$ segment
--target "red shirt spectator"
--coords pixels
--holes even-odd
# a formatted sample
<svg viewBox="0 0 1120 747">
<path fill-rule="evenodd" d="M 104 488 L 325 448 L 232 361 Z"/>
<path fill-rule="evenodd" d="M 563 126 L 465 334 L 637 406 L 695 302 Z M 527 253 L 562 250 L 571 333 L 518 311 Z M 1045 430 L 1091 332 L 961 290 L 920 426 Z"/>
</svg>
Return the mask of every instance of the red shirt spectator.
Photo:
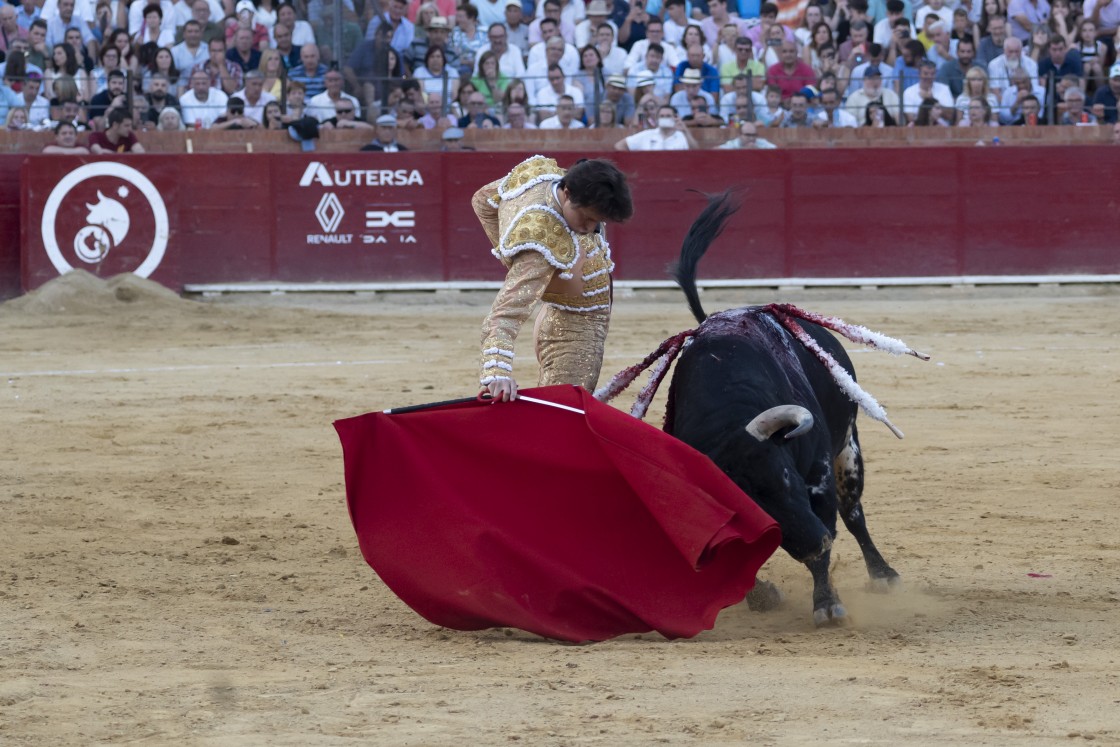
<svg viewBox="0 0 1120 747">
<path fill-rule="evenodd" d="M 796 42 L 786 40 L 782 43 L 779 50 L 779 62 L 769 68 L 767 72 L 767 82 L 780 88 L 783 102 L 787 101 L 792 95 L 808 85 L 814 85 L 816 81 L 816 75 L 813 69 L 798 57 Z"/>
</svg>

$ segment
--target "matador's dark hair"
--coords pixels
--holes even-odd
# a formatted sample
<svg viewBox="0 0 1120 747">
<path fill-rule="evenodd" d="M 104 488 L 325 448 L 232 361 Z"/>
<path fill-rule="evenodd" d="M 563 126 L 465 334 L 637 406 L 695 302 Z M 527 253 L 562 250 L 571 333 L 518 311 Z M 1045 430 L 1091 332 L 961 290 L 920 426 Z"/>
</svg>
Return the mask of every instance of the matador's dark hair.
<svg viewBox="0 0 1120 747">
<path fill-rule="evenodd" d="M 558 186 L 567 190 L 571 201 L 578 206 L 596 209 L 607 222 L 624 222 L 633 215 L 633 203 L 626 177 L 613 162 L 605 159 L 581 159 L 574 164 L 560 181 Z"/>
</svg>

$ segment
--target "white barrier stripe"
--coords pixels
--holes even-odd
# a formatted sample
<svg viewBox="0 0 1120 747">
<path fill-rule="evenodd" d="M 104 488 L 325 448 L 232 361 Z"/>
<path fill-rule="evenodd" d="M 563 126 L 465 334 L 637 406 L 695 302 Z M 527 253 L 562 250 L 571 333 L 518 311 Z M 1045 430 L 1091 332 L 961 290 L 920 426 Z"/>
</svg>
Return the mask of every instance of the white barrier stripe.
<svg viewBox="0 0 1120 747">
<path fill-rule="evenodd" d="M 95 375 L 174 372 L 224 369 L 228 370 L 245 369 L 299 368 L 346 366 L 386 365 L 403 363 L 402 360 L 368 360 L 362 361 L 287 362 L 263 364 L 196 364 L 192 365 L 125 368 L 53 370 L 0 372 L 0 378 L 10 378 Z"/>
</svg>

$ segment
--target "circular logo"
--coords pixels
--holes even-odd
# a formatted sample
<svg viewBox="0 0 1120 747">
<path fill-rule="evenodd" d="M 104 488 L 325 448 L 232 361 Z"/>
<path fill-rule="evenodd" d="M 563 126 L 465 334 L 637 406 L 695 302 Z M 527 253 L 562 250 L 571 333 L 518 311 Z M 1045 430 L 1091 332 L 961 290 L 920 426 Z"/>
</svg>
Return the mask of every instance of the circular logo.
<svg viewBox="0 0 1120 747">
<path fill-rule="evenodd" d="M 155 185 L 138 170 L 120 163 L 107 161 L 86 164 L 66 174 L 56 185 L 45 202 L 41 227 L 44 247 L 52 263 L 61 275 L 74 269 L 59 243 L 57 228 L 60 209 L 74 190 L 88 180 L 98 179 L 96 191 L 84 196 L 76 212 L 68 202 L 66 210 L 82 219 L 84 225 L 73 233 L 72 245 L 73 255 L 80 261 L 92 264 L 103 262 L 112 251 L 128 241 L 130 234 L 134 236 L 150 233 L 150 245 L 144 258 L 132 272 L 141 277 L 149 277 L 162 261 L 169 239 L 169 222 L 166 207 Z M 154 225 L 151 231 L 134 231 L 137 220 L 133 213 L 140 196 L 150 208 L 150 220 Z"/>
</svg>

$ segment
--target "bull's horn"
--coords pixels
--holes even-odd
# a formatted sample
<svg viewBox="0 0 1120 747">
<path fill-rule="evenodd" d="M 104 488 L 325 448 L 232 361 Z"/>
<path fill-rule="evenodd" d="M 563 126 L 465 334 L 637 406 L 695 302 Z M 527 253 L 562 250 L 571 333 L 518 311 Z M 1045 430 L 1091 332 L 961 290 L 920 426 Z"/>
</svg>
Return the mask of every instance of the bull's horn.
<svg viewBox="0 0 1120 747">
<path fill-rule="evenodd" d="M 812 428 L 814 421 L 812 414 L 804 407 L 793 405 L 781 405 L 764 411 L 755 417 L 746 427 L 746 431 L 760 442 L 767 440 L 783 427 L 790 426 L 796 426 L 784 437 L 788 439 L 802 435 Z"/>
</svg>

